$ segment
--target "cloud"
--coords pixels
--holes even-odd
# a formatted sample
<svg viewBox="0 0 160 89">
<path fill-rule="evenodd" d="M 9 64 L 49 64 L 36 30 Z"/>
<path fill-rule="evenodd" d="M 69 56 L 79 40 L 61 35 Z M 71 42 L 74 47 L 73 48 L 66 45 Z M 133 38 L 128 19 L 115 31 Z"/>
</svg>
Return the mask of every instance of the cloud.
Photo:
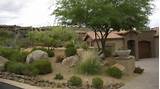
<svg viewBox="0 0 160 89">
<path fill-rule="evenodd" d="M 159 24 L 160 19 L 159 14 L 160 16 L 160 0 L 154 0 L 153 3 L 154 4 L 154 8 L 152 13 L 153 14 L 149 16 L 149 21 L 150 19 L 149 24 L 150 27 L 155 27 L 159 26 L 160 22 Z"/>
<path fill-rule="evenodd" d="M 56 0 L 0 0 L 0 24 L 14 25 L 29 26 L 49 26 L 55 24 L 56 22 L 55 16 L 50 16 L 54 8 L 55 10 L 55 6 Z M 150 20 L 149 25 L 151 27 L 158 26 L 160 18 L 158 17 L 160 13 L 159 9 L 160 11 L 160 0 L 156 0 L 152 3 L 154 3 L 156 7 L 152 15 L 150 16 L 149 17 Z"/>
<path fill-rule="evenodd" d="M 5 24 L 12 25 L 14 24 L 24 26 L 42 26 L 53 25 L 54 21 L 54 16 L 49 15 L 52 13 L 53 9 L 49 8 L 53 5 L 54 2 L 51 0 L 3 0 L 1 1 L 0 2 L 0 24 Z"/>
</svg>

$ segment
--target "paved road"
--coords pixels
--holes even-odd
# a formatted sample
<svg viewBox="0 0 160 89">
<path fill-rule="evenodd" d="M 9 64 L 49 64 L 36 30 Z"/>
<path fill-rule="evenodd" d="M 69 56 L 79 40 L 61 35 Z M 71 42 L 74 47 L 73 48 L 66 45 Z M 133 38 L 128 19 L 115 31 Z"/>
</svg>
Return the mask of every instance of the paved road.
<svg viewBox="0 0 160 89">
<path fill-rule="evenodd" d="M 21 89 L 23 88 L 19 88 L 5 83 L 0 82 L 0 89 Z"/>
<path fill-rule="evenodd" d="M 127 83 L 125 83 L 127 84 L 123 87 L 119 89 L 159 89 L 159 59 L 157 58 L 151 58 L 147 59 L 139 59 L 141 60 L 136 62 L 136 66 L 138 66 L 144 68 L 144 72 L 143 74 L 139 76 Z"/>
</svg>

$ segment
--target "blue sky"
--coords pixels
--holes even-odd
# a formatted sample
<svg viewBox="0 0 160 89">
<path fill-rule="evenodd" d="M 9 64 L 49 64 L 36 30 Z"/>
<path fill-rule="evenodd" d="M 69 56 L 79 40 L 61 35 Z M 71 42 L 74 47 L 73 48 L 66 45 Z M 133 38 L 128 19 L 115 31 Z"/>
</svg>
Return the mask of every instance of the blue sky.
<svg viewBox="0 0 160 89">
<path fill-rule="evenodd" d="M 55 17 L 50 15 L 55 7 L 55 1 L 57 0 L 0 0 L 0 24 L 12 25 L 29 26 L 50 26 L 56 23 Z M 153 10 L 153 14 L 150 16 L 149 17 L 150 21 L 149 24 L 150 27 L 154 27 L 159 26 L 160 16 L 160 0 L 154 0 L 153 3 L 155 5 L 155 9 Z"/>
</svg>

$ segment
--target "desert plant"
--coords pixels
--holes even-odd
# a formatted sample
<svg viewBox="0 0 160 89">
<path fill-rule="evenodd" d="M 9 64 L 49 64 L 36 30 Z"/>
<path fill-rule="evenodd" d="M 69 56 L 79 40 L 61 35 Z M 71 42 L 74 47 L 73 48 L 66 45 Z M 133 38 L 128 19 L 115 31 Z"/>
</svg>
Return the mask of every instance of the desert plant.
<svg viewBox="0 0 160 89">
<path fill-rule="evenodd" d="M 28 54 L 28 52 L 24 52 L 20 51 L 20 49 L 6 48 L 4 48 L 0 47 L 0 55 L 8 59 L 9 60 L 20 62 L 25 62 L 25 60 Z"/>
<path fill-rule="evenodd" d="M 78 86 L 76 87 L 82 86 L 82 82 L 81 78 L 76 76 L 72 76 L 68 81 L 68 84 L 71 86 Z"/>
<path fill-rule="evenodd" d="M 82 44 L 81 42 L 81 47 L 86 50 L 89 48 L 88 44 L 84 42 Z"/>
<path fill-rule="evenodd" d="M 140 68 L 141 67 L 136 67 L 134 71 L 134 73 L 141 74 L 143 73 L 144 69 Z"/>
<path fill-rule="evenodd" d="M 106 72 L 107 74 L 113 77 L 118 78 L 118 79 L 122 77 L 123 74 L 122 71 L 115 67 L 111 67 L 107 69 Z"/>
<path fill-rule="evenodd" d="M 96 77 L 92 79 L 92 86 L 97 89 L 102 89 L 103 85 L 103 80 L 101 78 L 97 77 Z"/>
<path fill-rule="evenodd" d="M 38 70 L 34 67 L 30 66 L 32 65 L 26 64 L 25 64 L 17 62 L 10 61 L 6 63 L 5 66 L 5 70 L 12 73 L 24 75 L 35 76 L 38 74 Z"/>
<path fill-rule="evenodd" d="M 86 53 L 84 57 L 82 57 L 82 60 L 77 66 L 78 69 L 77 69 L 79 73 L 92 75 L 95 74 L 99 73 L 101 69 L 101 65 L 99 59 L 99 57 L 94 53 Z"/>
<path fill-rule="evenodd" d="M 67 57 L 75 55 L 77 52 L 76 48 L 74 47 L 70 47 L 70 46 L 66 48 L 65 53 Z"/>
<path fill-rule="evenodd" d="M 57 75 L 53 78 L 57 80 L 62 80 L 63 79 L 63 75 L 60 73 L 56 74 Z"/>
<path fill-rule="evenodd" d="M 53 72 L 52 71 L 52 67 L 50 62 L 46 59 L 42 59 L 40 60 L 34 61 L 31 65 L 36 68 L 38 69 L 39 74 L 45 74 Z"/>
</svg>

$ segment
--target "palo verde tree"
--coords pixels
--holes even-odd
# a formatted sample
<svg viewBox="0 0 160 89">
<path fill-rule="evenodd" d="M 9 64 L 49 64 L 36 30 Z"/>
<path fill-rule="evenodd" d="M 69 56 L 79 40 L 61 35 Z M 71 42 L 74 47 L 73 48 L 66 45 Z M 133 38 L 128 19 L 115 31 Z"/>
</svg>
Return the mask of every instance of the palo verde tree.
<svg viewBox="0 0 160 89">
<path fill-rule="evenodd" d="M 55 14 L 62 24 L 64 24 L 74 26 L 83 26 L 91 28 L 95 33 L 95 37 L 100 37 L 100 43 L 99 45 L 97 41 L 98 48 L 102 51 L 101 52 L 105 54 L 105 50 L 106 40 L 109 33 L 114 30 L 118 31 L 121 30 L 131 30 L 135 29 L 139 30 L 145 27 L 147 27 L 146 26 L 148 19 L 148 15 L 151 14 L 152 7 L 151 3 L 150 5 L 151 0 L 58 0 L 57 3 L 57 7 L 54 11 L 53 14 L 54 16 Z"/>
</svg>

